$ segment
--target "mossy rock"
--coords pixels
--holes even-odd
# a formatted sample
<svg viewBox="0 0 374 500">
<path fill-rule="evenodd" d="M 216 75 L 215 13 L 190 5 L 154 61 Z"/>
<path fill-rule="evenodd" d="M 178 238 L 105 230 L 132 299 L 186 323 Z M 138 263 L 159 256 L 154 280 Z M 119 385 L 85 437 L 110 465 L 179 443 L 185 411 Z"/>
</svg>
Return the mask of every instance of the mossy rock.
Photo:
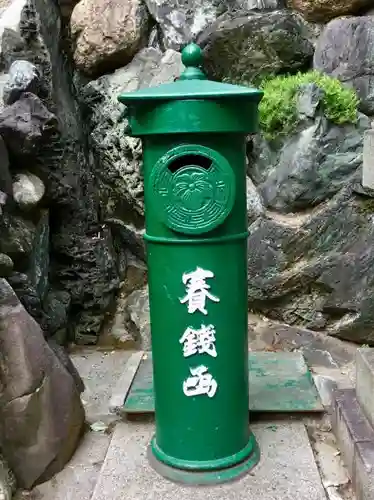
<svg viewBox="0 0 374 500">
<path fill-rule="evenodd" d="M 204 67 L 210 79 L 222 81 L 226 79 L 232 83 L 252 82 L 257 78 L 265 75 L 301 71 L 311 66 L 314 50 L 312 42 L 313 35 L 300 15 L 286 10 L 280 10 L 271 12 L 237 12 L 231 15 L 226 14 L 222 16 L 198 37 L 197 42 L 204 50 Z"/>
<path fill-rule="evenodd" d="M 297 99 L 301 88 L 306 85 L 314 83 L 321 91 L 320 107 L 326 118 L 335 124 L 340 125 L 357 122 L 359 100 L 354 90 L 346 87 L 338 80 L 316 71 L 311 71 L 303 74 L 277 76 L 273 78 L 268 78 L 263 80 L 259 87 L 264 91 L 264 96 L 259 106 L 260 122 L 261 129 L 268 140 L 272 140 L 277 137 L 290 135 L 295 131 L 302 118 L 298 110 Z"/>
</svg>

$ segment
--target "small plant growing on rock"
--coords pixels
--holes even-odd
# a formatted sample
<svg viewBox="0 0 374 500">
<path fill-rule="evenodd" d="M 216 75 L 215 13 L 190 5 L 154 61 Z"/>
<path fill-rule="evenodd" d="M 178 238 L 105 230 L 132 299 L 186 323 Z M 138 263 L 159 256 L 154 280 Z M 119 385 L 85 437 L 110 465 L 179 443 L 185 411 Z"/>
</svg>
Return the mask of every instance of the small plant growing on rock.
<svg viewBox="0 0 374 500">
<path fill-rule="evenodd" d="M 261 129 L 268 140 L 272 140 L 280 136 L 288 135 L 295 131 L 300 120 L 297 110 L 297 94 L 301 85 L 313 83 L 323 90 L 323 96 L 321 100 L 321 107 L 326 118 L 339 125 L 357 122 L 357 112 L 359 100 L 354 90 L 347 88 L 338 80 L 316 71 L 312 71 L 304 74 L 300 73 L 293 75 L 283 75 L 263 80 L 259 87 L 264 91 L 264 96 L 259 106 L 260 122 Z"/>
</svg>

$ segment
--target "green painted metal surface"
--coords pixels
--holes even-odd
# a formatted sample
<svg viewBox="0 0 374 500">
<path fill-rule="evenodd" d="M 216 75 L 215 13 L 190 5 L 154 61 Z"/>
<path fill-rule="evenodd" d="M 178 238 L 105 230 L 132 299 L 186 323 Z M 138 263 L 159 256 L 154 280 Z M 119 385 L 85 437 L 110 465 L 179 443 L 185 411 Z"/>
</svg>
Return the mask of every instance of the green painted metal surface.
<svg viewBox="0 0 374 500">
<path fill-rule="evenodd" d="M 202 55 L 201 50 L 196 44 L 191 44 L 182 51 L 182 61 L 186 68 L 178 80 L 172 83 L 160 85 L 155 87 L 143 88 L 133 92 L 121 94 L 118 99 L 122 104 L 143 103 L 150 101 L 165 101 L 186 99 L 217 100 L 221 101 L 227 98 L 243 99 L 244 101 L 253 100 L 259 102 L 263 92 L 253 87 L 235 85 L 207 80 L 205 75 L 201 68 L 202 64 Z"/>
<path fill-rule="evenodd" d="M 239 393 L 248 395 L 247 358 L 245 354 L 247 343 L 247 252 L 246 191 L 244 160 L 244 137 L 234 136 L 229 143 L 211 135 L 204 137 L 194 137 L 195 146 L 176 171 L 169 171 L 172 178 L 168 184 L 154 182 L 152 174 L 158 161 L 167 165 L 170 151 L 174 151 L 175 143 L 165 137 L 153 138 L 144 154 L 144 181 L 145 203 L 147 208 L 146 233 L 152 338 L 156 416 L 156 438 L 159 449 L 179 462 L 195 461 L 195 468 L 199 470 L 202 462 L 209 462 L 212 469 L 220 466 L 222 460 L 245 448 L 249 438 L 247 397 L 238 397 Z M 213 168 L 206 170 L 199 165 L 201 158 L 205 158 L 205 148 L 213 152 L 218 151 L 230 163 L 234 177 L 230 189 L 237 191 L 231 213 L 217 219 L 211 203 L 221 201 L 222 206 L 228 202 L 220 199 L 219 186 L 222 178 Z M 193 178 L 193 173 L 202 175 L 201 184 Z M 169 205 L 169 200 L 174 194 L 176 199 Z M 171 220 L 175 222 L 172 229 L 168 228 Z M 194 233 L 188 238 L 191 227 Z"/>
<path fill-rule="evenodd" d="M 145 101 L 155 101 L 180 100 L 181 98 L 196 99 L 224 99 L 228 98 L 245 99 L 257 99 L 261 92 L 253 87 L 240 86 L 207 80 L 180 80 L 173 83 L 160 85 L 161 86 L 140 89 L 131 93 L 124 93 L 119 96 L 119 101 L 124 104 L 131 104 L 132 102 L 140 100 Z"/>
<path fill-rule="evenodd" d="M 152 341 L 156 436 L 152 443 L 153 456 L 163 464 L 184 470 L 204 471 L 231 468 L 257 454 L 257 446 L 248 426 L 247 289 L 247 239 L 245 134 L 257 130 L 257 113 L 250 113 L 242 119 L 246 101 L 255 112 L 261 93 L 252 90 L 232 89 L 226 93 L 213 82 L 207 82 L 201 69 L 201 50 L 194 44 L 183 50 L 182 60 L 187 67 L 180 81 L 170 85 L 167 92 L 159 88 L 120 96 L 120 102 L 130 103 L 129 118 L 132 133 L 143 138 L 143 164 L 148 277 Z M 205 106 L 210 99 L 209 116 Z M 227 119 L 222 126 L 222 116 Z"/>
<path fill-rule="evenodd" d="M 148 450 L 148 456 L 151 466 L 163 476 L 175 482 L 197 486 L 204 486 L 230 482 L 244 475 L 256 465 L 260 459 L 260 450 L 256 442 L 255 435 L 251 433 L 249 442 L 249 446 L 255 451 L 248 455 L 245 459 L 234 466 L 223 469 L 211 470 L 202 470 L 198 471 L 180 468 L 166 464 L 165 462 L 155 459 L 152 442 Z"/>
<path fill-rule="evenodd" d="M 163 223 L 169 228 L 184 234 L 200 234 L 211 231 L 224 222 L 234 206 L 236 190 L 234 173 L 228 161 L 218 152 L 200 145 L 184 145 L 176 147 L 166 153 L 152 168 L 149 182 L 152 198 L 161 207 Z M 182 161 L 183 168 L 178 167 Z"/>
<path fill-rule="evenodd" d="M 128 123 L 127 133 L 141 137 L 145 137 L 164 134 L 172 135 L 176 134 L 207 133 L 255 133 L 258 129 L 258 104 L 262 97 L 263 93 L 255 88 L 226 84 L 207 80 L 200 67 L 193 66 L 197 62 L 201 67 L 201 51 L 198 46 L 193 44 L 185 48 L 182 54 L 182 61 L 187 67 L 177 82 L 138 90 L 131 93 L 123 93 L 118 98 L 120 102 L 128 106 Z M 225 139 L 230 142 L 230 136 Z M 188 140 L 185 136 L 184 141 Z"/>
<path fill-rule="evenodd" d="M 136 112 L 129 117 L 128 132 L 135 136 L 143 137 L 168 134 L 167 135 L 201 133 L 223 134 L 258 132 L 258 106 L 256 101 L 242 102 L 235 100 L 227 100 L 224 106 L 218 106 L 216 101 L 192 100 L 184 100 L 178 101 L 171 101 L 161 102 L 156 106 L 152 104 L 139 104 L 136 108 Z M 241 108 L 241 114 L 237 113 L 237 108 Z M 230 136 L 225 139 L 230 141 Z"/>
<path fill-rule="evenodd" d="M 249 374 L 249 411 L 259 413 L 274 413 L 322 412 L 324 410 L 310 372 L 301 353 L 274 352 L 250 352 L 248 356 Z M 152 353 L 147 353 L 140 366 L 124 404 L 124 413 L 131 414 L 143 414 L 154 413 L 155 408 L 154 401 L 152 365 Z"/>
</svg>

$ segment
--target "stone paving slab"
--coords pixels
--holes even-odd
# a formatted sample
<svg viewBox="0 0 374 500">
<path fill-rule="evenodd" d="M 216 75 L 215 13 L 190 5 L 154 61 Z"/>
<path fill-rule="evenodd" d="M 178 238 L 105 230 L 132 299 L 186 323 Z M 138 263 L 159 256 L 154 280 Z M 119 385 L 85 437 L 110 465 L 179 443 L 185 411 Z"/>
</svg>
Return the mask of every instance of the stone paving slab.
<svg viewBox="0 0 374 500">
<path fill-rule="evenodd" d="M 145 351 L 140 351 L 132 354 L 127 362 L 123 372 L 113 388 L 112 394 L 109 403 L 109 410 L 111 414 L 121 415 L 123 411 L 123 405 L 128 393 L 130 389 L 143 357 Z"/>
<path fill-rule="evenodd" d="M 328 368 L 344 368 L 355 360 L 357 345 L 329 336 L 324 332 L 318 332 L 265 320 L 261 320 L 257 315 L 249 314 L 249 348 L 254 351 L 264 350 L 277 351 L 292 351 L 299 350 L 303 354 L 306 361 L 310 367 L 321 366 Z"/>
<path fill-rule="evenodd" d="M 351 477 L 353 477 L 355 448 L 356 443 L 363 442 L 369 442 L 374 440 L 374 432 L 362 411 L 356 397 L 356 391 L 352 389 L 337 390 L 334 395 L 335 399 L 334 413 L 332 419 L 332 426 L 342 453 L 343 458 Z"/>
<path fill-rule="evenodd" d="M 259 442 L 262 455 L 260 463 L 253 471 L 234 483 L 210 487 L 193 488 L 175 484 L 160 477 L 148 464 L 146 456 L 147 447 L 154 430 L 153 423 L 123 423 L 117 424 L 92 500 L 159 500 L 192 500 L 234 500 L 325 500 L 326 498 L 304 425 L 300 422 L 285 423 L 281 421 L 255 423 L 251 427 Z"/>
<path fill-rule="evenodd" d="M 109 410 L 109 404 L 113 389 L 121 375 L 128 360 L 132 353 L 131 351 L 85 351 L 83 350 L 71 355 L 72 360 L 83 380 L 85 384 L 86 389 L 82 396 L 86 413 L 86 420 L 91 424 L 98 421 L 108 424 L 118 419 L 118 416 L 111 414 Z"/>
<path fill-rule="evenodd" d="M 357 500 L 374 500 L 374 442 L 362 442 L 356 444 L 354 463 L 354 472 L 353 476 L 354 488 L 357 496 Z"/>
<path fill-rule="evenodd" d="M 357 500 L 374 500 L 374 430 L 365 415 L 357 399 L 355 389 L 340 390 L 335 392 L 335 405 L 332 423 L 343 458 L 351 477 L 353 486 L 357 496 Z"/>
<path fill-rule="evenodd" d="M 249 374 L 249 412 L 284 412 L 289 413 L 320 412 L 324 410 L 310 372 L 301 353 L 295 352 L 248 352 Z M 152 352 L 147 352 L 139 366 L 129 391 L 126 385 L 123 397 L 124 407 L 123 414 L 141 414 L 154 413 L 155 409 L 154 404 Z"/>
</svg>

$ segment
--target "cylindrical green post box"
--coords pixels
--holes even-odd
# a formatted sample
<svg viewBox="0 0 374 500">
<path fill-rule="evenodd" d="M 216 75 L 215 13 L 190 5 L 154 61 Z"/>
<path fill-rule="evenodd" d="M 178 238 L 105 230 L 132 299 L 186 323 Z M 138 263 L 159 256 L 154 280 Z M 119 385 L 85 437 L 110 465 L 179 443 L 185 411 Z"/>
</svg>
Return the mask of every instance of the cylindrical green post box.
<svg viewBox="0 0 374 500">
<path fill-rule="evenodd" d="M 166 477 L 188 483 L 203 484 L 229 480 L 251 468 L 259 460 L 259 450 L 249 427 L 248 410 L 247 285 L 247 234 L 245 136 L 258 130 L 258 106 L 262 93 L 256 89 L 208 81 L 202 70 L 202 51 L 196 44 L 190 44 L 182 51 L 182 60 L 186 68 L 180 79 L 172 83 L 120 95 L 119 101 L 128 106 L 129 133 L 142 138 L 144 155 L 144 184 L 146 231 L 154 381 L 156 434 L 151 444 L 152 465 Z"/>
</svg>

